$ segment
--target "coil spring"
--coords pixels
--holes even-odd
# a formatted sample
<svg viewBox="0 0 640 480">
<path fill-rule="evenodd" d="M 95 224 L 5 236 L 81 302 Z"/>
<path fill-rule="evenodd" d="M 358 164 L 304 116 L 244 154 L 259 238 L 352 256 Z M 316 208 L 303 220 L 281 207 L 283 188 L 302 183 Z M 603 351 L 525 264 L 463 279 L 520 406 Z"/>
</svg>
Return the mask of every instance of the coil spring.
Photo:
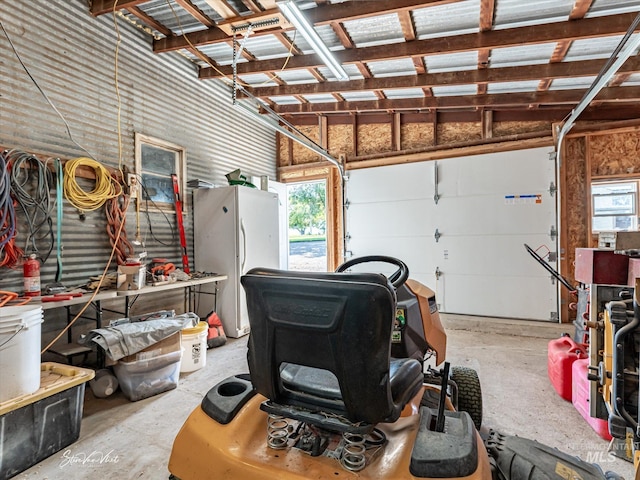
<svg viewBox="0 0 640 480">
<path fill-rule="evenodd" d="M 366 460 L 365 453 L 366 449 L 365 444 L 365 439 L 363 435 L 347 433 L 346 431 L 343 435 L 344 444 L 340 460 L 341 465 L 348 470 L 356 472 L 362 470 L 365 466 Z"/>
<path fill-rule="evenodd" d="M 287 419 L 282 416 L 270 414 L 267 419 L 267 443 L 270 448 L 277 449 L 283 449 L 287 446 L 288 434 L 289 434 L 288 427 L 289 425 Z"/>
</svg>

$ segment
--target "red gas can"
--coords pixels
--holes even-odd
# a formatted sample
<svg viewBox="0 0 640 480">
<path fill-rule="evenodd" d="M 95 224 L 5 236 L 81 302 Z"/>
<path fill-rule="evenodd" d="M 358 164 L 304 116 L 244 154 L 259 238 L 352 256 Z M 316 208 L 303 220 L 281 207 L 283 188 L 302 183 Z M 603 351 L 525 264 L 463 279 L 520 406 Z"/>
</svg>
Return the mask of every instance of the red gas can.
<svg viewBox="0 0 640 480">
<path fill-rule="evenodd" d="M 589 400 L 590 396 L 590 382 L 587 376 L 588 373 L 589 359 L 579 359 L 574 362 L 572 366 L 572 403 L 576 409 L 601 438 L 608 440 L 612 439 L 608 429 L 608 421 L 604 419 L 596 418 L 591 417 Z"/>
<path fill-rule="evenodd" d="M 585 344 L 580 344 L 575 342 L 567 335 L 550 341 L 548 345 L 548 375 L 551 382 L 555 389 L 562 398 L 568 401 L 572 401 L 572 366 L 575 361 L 579 359 L 584 359 L 588 357 L 587 348 L 589 347 Z"/>
</svg>

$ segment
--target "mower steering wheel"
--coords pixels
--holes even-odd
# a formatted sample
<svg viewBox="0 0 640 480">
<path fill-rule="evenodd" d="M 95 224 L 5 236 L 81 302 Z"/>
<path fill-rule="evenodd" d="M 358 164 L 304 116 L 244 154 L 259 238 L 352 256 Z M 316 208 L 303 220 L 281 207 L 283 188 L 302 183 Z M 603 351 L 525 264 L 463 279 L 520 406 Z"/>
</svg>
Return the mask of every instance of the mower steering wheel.
<svg viewBox="0 0 640 480">
<path fill-rule="evenodd" d="M 371 255 L 369 256 L 356 257 L 345 262 L 336 269 L 336 273 L 344 272 L 347 269 L 359 264 L 373 262 L 380 262 L 390 264 L 398 267 L 398 269 L 387 278 L 394 288 L 397 289 L 405 283 L 409 275 L 409 270 L 407 265 L 402 261 L 394 257 L 378 255 Z"/>
</svg>

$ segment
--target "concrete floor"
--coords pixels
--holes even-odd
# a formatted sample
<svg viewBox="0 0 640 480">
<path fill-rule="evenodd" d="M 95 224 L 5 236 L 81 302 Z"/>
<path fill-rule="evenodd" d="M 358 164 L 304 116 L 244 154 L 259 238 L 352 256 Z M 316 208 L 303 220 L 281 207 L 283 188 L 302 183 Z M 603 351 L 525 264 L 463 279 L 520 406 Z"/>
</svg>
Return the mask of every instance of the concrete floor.
<svg viewBox="0 0 640 480">
<path fill-rule="evenodd" d="M 444 315 L 443 320 L 448 332 L 448 359 L 453 365 L 468 366 L 478 370 L 483 390 L 484 412 L 483 428 L 492 428 L 501 432 L 531 438 L 582 458 L 599 459 L 602 469 L 615 471 L 628 479 L 634 478 L 632 464 L 607 455 L 608 442 L 600 438 L 585 422 L 572 405 L 559 397 L 548 381 L 546 367 L 548 340 L 570 330 L 569 326 L 552 325 L 540 322 L 513 321 Z M 87 387 L 81 434 L 78 441 L 16 477 L 21 480 L 48 479 L 83 480 L 87 478 L 148 479 L 165 479 L 169 476 L 167 465 L 173 440 L 184 421 L 210 387 L 227 376 L 246 371 L 246 339 L 230 339 L 226 346 L 208 351 L 206 368 L 181 376 L 178 389 L 138 402 L 128 402 L 120 391 L 107 399 L 96 399 Z M 81 461 L 89 455 L 102 461 Z"/>
</svg>

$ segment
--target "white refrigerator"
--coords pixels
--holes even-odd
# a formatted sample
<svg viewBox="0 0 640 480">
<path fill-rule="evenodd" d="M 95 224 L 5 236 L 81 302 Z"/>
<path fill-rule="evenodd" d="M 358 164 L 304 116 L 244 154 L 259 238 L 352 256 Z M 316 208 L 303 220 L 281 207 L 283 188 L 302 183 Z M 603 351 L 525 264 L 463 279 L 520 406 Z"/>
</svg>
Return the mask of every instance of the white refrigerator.
<svg viewBox="0 0 640 480">
<path fill-rule="evenodd" d="M 231 186 L 210 189 L 198 189 L 194 191 L 194 264 L 197 271 L 213 272 L 227 275 L 228 279 L 220 283 L 217 300 L 217 311 L 227 336 L 236 338 L 250 333 L 244 289 L 240 283 L 241 276 L 253 267 L 279 268 L 279 206 L 277 194 L 244 186 Z M 208 309 L 211 302 L 205 301 L 201 295 L 197 314 L 203 317 L 209 313 Z"/>
</svg>

